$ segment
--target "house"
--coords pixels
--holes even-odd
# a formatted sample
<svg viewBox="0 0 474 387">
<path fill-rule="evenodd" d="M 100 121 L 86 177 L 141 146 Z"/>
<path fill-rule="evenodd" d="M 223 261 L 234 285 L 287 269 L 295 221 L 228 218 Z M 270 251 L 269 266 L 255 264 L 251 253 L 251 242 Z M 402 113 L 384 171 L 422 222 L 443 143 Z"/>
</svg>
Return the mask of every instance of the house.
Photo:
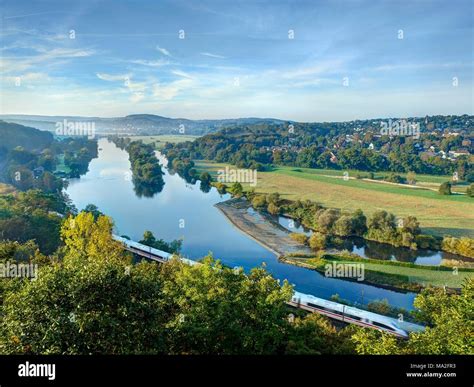
<svg viewBox="0 0 474 387">
<path fill-rule="evenodd" d="M 469 147 L 474 147 L 474 139 L 464 139 L 462 142 L 462 146 L 464 147 L 471 148 Z"/>
<path fill-rule="evenodd" d="M 37 179 L 41 177 L 44 173 L 44 167 L 40 167 L 42 166 L 35 168 L 33 171 L 34 178 Z"/>
<path fill-rule="evenodd" d="M 462 156 L 469 156 L 470 154 L 470 152 L 468 150 L 464 149 L 456 149 L 458 150 L 453 150 L 449 151 L 449 156 L 455 158 Z"/>
</svg>

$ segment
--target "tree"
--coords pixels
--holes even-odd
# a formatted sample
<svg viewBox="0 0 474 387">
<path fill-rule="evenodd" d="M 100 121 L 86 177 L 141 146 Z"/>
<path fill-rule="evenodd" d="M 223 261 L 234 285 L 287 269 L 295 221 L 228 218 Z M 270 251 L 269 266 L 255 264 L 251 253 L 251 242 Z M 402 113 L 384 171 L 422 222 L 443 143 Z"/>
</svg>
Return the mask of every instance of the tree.
<svg viewBox="0 0 474 387">
<path fill-rule="evenodd" d="M 164 316 L 161 304 L 161 284 L 158 265 L 151 263 L 141 263 L 131 267 L 129 259 L 122 249 L 115 250 L 110 235 L 106 238 L 110 223 L 102 216 L 95 223 L 92 214 L 81 213 L 76 219 L 76 228 L 66 223 L 63 232 L 66 244 L 64 261 L 40 267 L 35 281 L 14 280 L 5 295 L 2 310 L 2 323 L 0 327 L 0 353 L 7 354 L 115 354 L 164 353 Z M 87 255 L 78 259 L 83 252 Z"/>
<path fill-rule="evenodd" d="M 324 209 L 326 210 L 321 210 L 316 213 L 315 221 L 318 231 L 322 232 L 323 233 L 330 233 L 334 224 L 337 221 L 338 217 L 338 213 L 336 210 L 332 209 Z"/>
<path fill-rule="evenodd" d="M 407 175 L 406 179 L 408 183 L 409 184 L 413 185 L 416 184 L 416 173 L 412 171 L 411 171 L 407 173 Z"/>
<path fill-rule="evenodd" d="M 360 354 L 415 354 L 438 355 L 474 354 L 474 345 L 472 341 L 472 337 L 474 330 L 474 280 L 470 278 L 465 281 L 460 295 L 448 295 L 440 288 L 429 288 L 422 291 L 415 299 L 414 305 L 417 310 L 417 318 L 422 322 L 429 325 L 424 331 L 410 334 L 408 341 L 398 341 L 391 335 L 372 330 L 360 329 L 351 337 L 356 346 L 356 351 Z"/>
<path fill-rule="evenodd" d="M 288 312 L 284 303 L 291 297 L 292 291 L 291 286 L 286 282 L 281 286 L 262 268 L 253 269 L 247 277 L 242 270 L 236 271 L 223 266 L 209 256 L 204 259 L 199 266 L 189 266 L 175 259 L 163 267 L 163 292 L 166 296 L 163 300 L 163 307 L 170 313 L 166 327 L 170 354 L 266 354 L 283 352 L 286 345 L 289 324 L 286 318 Z"/>
<path fill-rule="evenodd" d="M 353 353 L 355 349 L 350 339 L 350 330 L 342 330 L 338 331 L 331 323 L 328 319 L 318 314 L 310 314 L 304 318 L 296 318 L 293 324 L 294 328 L 290 337 L 285 353 L 288 354 L 306 355 L 313 354 L 344 354 Z"/>
<path fill-rule="evenodd" d="M 312 249 L 317 250 L 322 250 L 326 247 L 327 243 L 327 238 L 325 234 L 317 232 L 315 232 L 310 236 L 309 240 L 309 244 Z"/>
<path fill-rule="evenodd" d="M 234 183 L 233 183 L 230 189 L 233 195 L 234 196 L 238 198 L 242 196 L 243 192 L 243 188 L 241 184 L 242 183 L 236 182 Z"/>
<path fill-rule="evenodd" d="M 264 195 L 256 195 L 252 200 L 252 205 L 255 209 L 259 210 L 263 210 L 266 206 L 266 199 Z"/>
<path fill-rule="evenodd" d="M 96 221 L 92 213 L 81 212 L 75 217 L 70 215 L 63 224 L 61 230 L 61 236 L 67 256 L 65 263 L 73 262 L 77 261 L 83 263 L 91 261 L 100 261 L 105 260 L 113 262 L 114 261 L 123 261 L 123 250 L 120 244 L 113 239 L 111 234 L 113 226 L 112 220 L 108 217 L 100 215 Z"/>
<path fill-rule="evenodd" d="M 268 195 L 267 194 L 266 200 L 268 204 L 272 203 L 276 205 L 278 205 L 280 201 L 280 197 L 279 193 L 275 192 L 276 193 L 272 193 Z"/>
<path fill-rule="evenodd" d="M 6 354 L 114 354 L 163 353 L 163 317 L 160 305 L 160 289 L 159 272 L 155 264 L 141 264 L 131 267 L 129 272 L 126 266 L 117 262 L 97 261 L 91 264 L 81 265 L 77 261 L 69 266 L 57 264 L 40 268 L 36 280 L 27 282 L 16 292 L 8 293 L 3 307 L 4 317 L 0 338 L 0 352 Z"/>
<path fill-rule="evenodd" d="M 290 233 L 290 238 L 291 238 L 297 242 L 304 245 L 308 243 L 308 236 L 302 233 Z"/>
<path fill-rule="evenodd" d="M 474 197 L 474 183 L 472 184 L 467 188 L 466 193 L 469 197 Z"/>
<path fill-rule="evenodd" d="M 151 231 L 145 231 L 142 239 L 139 243 L 173 254 L 178 254 L 181 249 L 182 245 L 182 240 L 174 240 L 169 243 L 162 239 L 156 239 L 154 235 Z"/>
<path fill-rule="evenodd" d="M 443 182 L 439 187 L 439 194 L 444 195 L 450 195 L 452 194 L 451 189 L 451 183 L 449 182 Z"/>
<path fill-rule="evenodd" d="M 216 186 L 217 191 L 221 194 L 226 194 L 227 192 L 227 188 L 226 184 L 225 184 L 221 182 L 217 182 L 215 186 Z"/>
<path fill-rule="evenodd" d="M 396 219 L 394 215 L 385 211 L 381 210 L 373 213 L 369 219 L 367 224 L 368 228 L 368 233 L 374 236 L 380 235 L 381 237 L 392 238 L 396 233 L 396 225 L 395 221 Z"/>
<path fill-rule="evenodd" d="M 420 225 L 416 217 L 412 216 L 408 216 L 403 219 L 402 224 L 402 232 L 410 233 L 414 236 L 419 235 L 421 232 Z"/>
<path fill-rule="evenodd" d="M 457 238 L 455 237 L 447 237 L 449 236 L 443 238 L 441 246 L 442 250 L 467 257 L 474 258 L 474 239 L 466 237 Z"/>
<path fill-rule="evenodd" d="M 353 221 L 351 216 L 349 215 L 342 215 L 335 223 L 333 229 L 333 230 L 336 235 L 343 236 L 349 236 L 353 234 Z"/>
<path fill-rule="evenodd" d="M 202 172 L 200 176 L 200 180 L 202 184 L 207 184 L 209 185 L 211 183 L 212 179 L 211 175 L 207 172 Z"/>
<path fill-rule="evenodd" d="M 280 207 L 276 204 L 272 202 L 270 202 L 267 207 L 267 211 L 271 214 L 274 215 L 279 215 L 280 213 Z"/>
<path fill-rule="evenodd" d="M 138 242 L 149 246 L 153 246 L 156 241 L 156 239 L 154 235 L 151 231 L 147 230 L 148 231 L 145 231 L 143 235 L 143 239 L 140 241 Z"/>
<path fill-rule="evenodd" d="M 352 217 L 352 221 L 353 233 L 358 236 L 363 236 L 367 230 L 367 219 L 362 210 L 361 209 L 357 209 L 354 213 Z"/>
<path fill-rule="evenodd" d="M 92 204 L 87 204 L 83 211 L 86 212 L 91 213 L 93 216 L 96 221 L 99 217 L 100 216 L 104 216 L 104 214 L 100 211 L 96 205 Z"/>
<path fill-rule="evenodd" d="M 58 247 L 60 243 L 59 232 L 62 218 L 55 213 L 69 211 L 63 197 L 56 194 L 47 194 L 38 190 L 31 190 L 26 192 L 22 192 L 14 196 L 0 196 L 0 238 L 7 239 L 23 243 L 29 240 L 35 240 L 43 253 L 50 254 L 54 252 Z"/>
</svg>

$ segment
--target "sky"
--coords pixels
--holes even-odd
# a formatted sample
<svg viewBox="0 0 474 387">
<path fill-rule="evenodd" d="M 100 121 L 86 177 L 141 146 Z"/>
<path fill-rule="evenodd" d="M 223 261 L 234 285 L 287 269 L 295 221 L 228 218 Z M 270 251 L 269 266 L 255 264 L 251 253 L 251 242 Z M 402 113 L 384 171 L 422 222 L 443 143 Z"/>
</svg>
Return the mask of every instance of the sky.
<svg viewBox="0 0 474 387">
<path fill-rule="evenodd" d="M 2 0 L 0 4 L 0 114 L 74 115 L 112 117 L 146 113 L 178 118 L 209 119 L 249 117 L 268 117 L 298 121 L 341 121 L 367 118 L 420 116 L 442 114 L 473 114 L 474 43 L 473 2 L 468 0 L 436 1 L 424 0 L 346 1 L 282 1 L 278 0 L 186 1 L 176 0 L 52 1 Z"/>
</svg>

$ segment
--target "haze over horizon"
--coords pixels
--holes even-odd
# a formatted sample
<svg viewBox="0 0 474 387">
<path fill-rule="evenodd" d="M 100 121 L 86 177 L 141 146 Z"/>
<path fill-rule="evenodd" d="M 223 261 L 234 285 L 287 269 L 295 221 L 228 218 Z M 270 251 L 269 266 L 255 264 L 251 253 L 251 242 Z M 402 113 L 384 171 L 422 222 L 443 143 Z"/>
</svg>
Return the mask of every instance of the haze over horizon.
<svg viewBox="0 0 474 387">
<path fill-rule="evenodd" d="M 134 114 L 150 114 L 191 119 L 214 119 L 256 117 L 308 122 L 456 114 L 474 114 L 473 87 L 472 4 L 463 0 L 452 2 L 385 2 L 377 4 L 368 1 L 334 2 L 238 1 L 231 5 L 213 1 L 190 4 L 180 1 L 162 1 L 152 4 L 145 1 L 89 1 L 67 4 L 57 1 L 15 3 L 8 0 L 3 2 L 0 31 L 1 114 L 13 114 L 118 117 Z"/>
</svg>

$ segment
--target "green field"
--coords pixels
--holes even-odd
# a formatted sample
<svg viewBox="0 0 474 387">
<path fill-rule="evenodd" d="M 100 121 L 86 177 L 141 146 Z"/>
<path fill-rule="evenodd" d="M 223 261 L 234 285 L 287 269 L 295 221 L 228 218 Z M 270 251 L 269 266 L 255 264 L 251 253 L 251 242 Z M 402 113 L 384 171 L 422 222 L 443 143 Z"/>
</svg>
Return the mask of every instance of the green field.
<svg viewBox="0 0 474 387">
<path fill-rule="evenodd" d="M 442 236 L 446 235 L 474 237 L 474 199 L 461 194 L 448 196 L 440 195 L 434 190 L 389 184 L 382 182 L 375 182 L 357 179 L 342 180 L 342 171 L 326 170 L 318 170 L 289 167 L 279 167 L 270 172 L 259 172 L 256 191 L 262 193 L 279 192 L 283 198 L 294 200 L 303 200 L 307 199 L 320 203 L 326 207 L 337 208 L 350 211 L 360 208 L 368 215 L 378 210 L 386 210 L 400 217 L 412 215 L 417 217 L 424 232 Z M 206 161 L 197 161 L 196 166 L 199 172 L 206 170 L 215 176 L 218 169 L 225 168 L 226 164 Z M 418 184 L 439 182 L 446 181 L 446 177 L 420 175 Z M 357 175 L 357 171 L 349 171 L 349 176 Z"/>
<path fill-rule="evenodd" d="M 466 278 L 473 278 L 474 272 L 470 270 L 436 270 L 421 266 L 416 267 L 399 265 L 395 262 L 383 262 L 379 263 L 377 260 L 363 259 L 354 259 L 341 257 L 334 260 L 339 264 L 362 264 L 368 278 L 367 279 L 382 285 L 390 285 L 403 287 L 405 283 L 422 285 L 423 287 L 430 286 L 454 288 L 461 288 L 463 283 Z M 325 265 L 334 261 L 329 255 L 324 259 L 317 258 L 293 257 L 285 257 L 285 262 L 291 263 L 296 265 L 303 264 L 309 267 L 324 271 Z"/>
<path fill-rule="evenodd" d="M 61 172 L 67 174 L 69 174 L 71 171 L 69 167 L 65 165 L 64 160 L 64 155 L 62 154 L 58 156 L 58 163 L 56 166 L 55 172 Z"/>
<path fill-rule="evenodd" d="M 193 141 L 200 136 L 182 135 L 164 135 L 142 136 L 127 136 L 133 140 L 131 141 L 135 141 L 142 140 L 145 144 L 156 143 L 156 149 L 161 149 L 166 142 L 173 143 L 179 143 L 189 141 Z"/>
</svg>

